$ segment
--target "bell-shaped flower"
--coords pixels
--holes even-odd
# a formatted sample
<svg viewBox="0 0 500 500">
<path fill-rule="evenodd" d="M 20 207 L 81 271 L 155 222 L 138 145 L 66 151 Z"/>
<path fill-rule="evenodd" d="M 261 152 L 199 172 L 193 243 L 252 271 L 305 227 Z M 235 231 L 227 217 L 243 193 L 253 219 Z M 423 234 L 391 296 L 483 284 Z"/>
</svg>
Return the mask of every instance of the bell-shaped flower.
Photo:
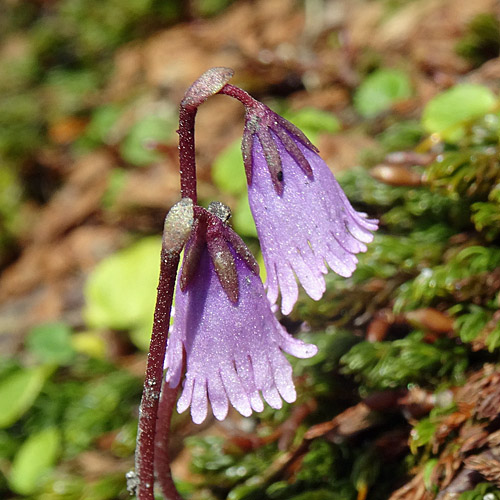
<svg viewBox="0 0 500 500">
<path fill-rule="evenodd" d="M 282 351 L 302 359 L 312 357 L 318 349 L 290 336 L 274 316 L 259 276 L 256 262 L 242 241 L 220 218 L 210 215 L 205 220 L 196 219 L 194 233 L 186 246 L 184 259 L 176 291 L 174 319 L 168 340 L 166 361 L 167 371 L 166 379 L 171 387 L 176 387 L 180 382 L 184 364 L 186 370 L 182 392 L 177 405 L 178 412 L 184 412 L 190 405 L 192 418 L 195 423 L 203 422 L 207 414 L 209 401 L 215 418 L 221 420 L 225 419 L 230 404 L 245 417 L 264 409 L 262 398 L 273 408 L 280 409 L 283 401 L 292 402 L 296 399 L 291 366 Z"/>
<path fill-rule="evenodd" d="M 281 292 L 281 309 L 284 314 L 290 313 L 298 297 L 297 278 L 310 297 L 319 300 L 325 291 L 324 275 L 328 272 L 326 265 L 341 276 L 350 277 L 358 262 L 355 254 L 366 251 L 366 243 L 373 241 L 372 231 L 377 230 L 377 222 L 354 209 L 329 168 L 319 155 L 317 150 L 300 130 L 264 105 L 255 101 L 254 105 L 247 107 L 245 130 L 242 143 L 242 149 L 248 183 L 249 203 L 256 225 L 267 274 L 267 295 L 273 305 Z"/>
</svg>

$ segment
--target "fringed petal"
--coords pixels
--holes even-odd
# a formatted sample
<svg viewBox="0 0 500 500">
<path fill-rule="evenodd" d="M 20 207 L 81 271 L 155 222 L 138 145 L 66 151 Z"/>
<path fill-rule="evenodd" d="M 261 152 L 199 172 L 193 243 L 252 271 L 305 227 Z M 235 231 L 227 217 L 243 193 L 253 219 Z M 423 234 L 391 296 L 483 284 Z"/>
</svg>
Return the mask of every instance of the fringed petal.
<svg viewBox="0 0 500 500">
<path fill-rule="evenodd" d="M 314 150 L 292 131 L 296 129 L 285 125 L 281 117 L 274 119 L 266 116 L 267 123 L 272 123 L 269 134 L 275 144 L 281 160 L 280 164 L 283 171 L 282 194 L 276 194 L 275 183 L 270 174 L 268 156 L 264 150 L 262 142 L 254 141 L 252 149 L 252 182 L 249 186 L 249 203 L 255 220 L 263 257 L 268 275 L 266 284 L 269 300 L 274 305 L 281 294 L 281 312 L 289 315 L 298 297 L 297 279 L 310 297 L 316 300 L 320 299 L 326 288 L 324 276 L 327 272 L 325 261 L 334 272 L 344 277 L 352 276 L 358 261 L 355 254 L 366 251 L 366 244 L 373 240 L 372 231 L 377 230 L 377 222 L 354 210 L 329 168 Z M 302 165 L 305 158 L 312 171 L 312 176 L 308 175 Z M 290 147 L 290 140 L 294 140 L 294 146 Z"/>
<path fill-rule="evenodd" d="M 235 304 L 229 299 L 222 286 L 207 248 L 201 252 L 198 267 L 184 292 L 177 287 L 175 313 L 167 348 L 167 379 L 171 385 L 177 381 L 182 365 L 182 353 L 185 353 L 186 376 L 182 393 L 178 403 L 178 411 L 184 411 L 190 406 L 194 423 L 200 423 L 206 418 L 209 401 L 215 418 L 223 420 L 227 414 L 229 403 L 244 416 L 249 416 L 254 411 L 261 412 L 264 407 L 262 398 L 272 407 L 278 409 L 282 407 L 282 398 L 288 402 L 295 400 L 291 366 L 280 350 L 302 357 L 312 357 L 317 351 L 317 347 L 302 342 L 289 335 L 273 314 L 262 283 L 243 257 L 229 245 L 235 264 L 239 288 L 239 297 Z M 297 287 L 294 276 L 290 269 L 291 286 Z"/>
</svg>

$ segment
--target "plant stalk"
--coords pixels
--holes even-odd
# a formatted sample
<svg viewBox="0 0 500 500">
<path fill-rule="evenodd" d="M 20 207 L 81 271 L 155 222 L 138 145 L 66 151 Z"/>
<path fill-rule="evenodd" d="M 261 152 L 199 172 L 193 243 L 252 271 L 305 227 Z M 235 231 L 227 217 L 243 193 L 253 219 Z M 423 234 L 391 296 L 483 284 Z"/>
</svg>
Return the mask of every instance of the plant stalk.
<svg viewBox="0 0 500 500">
<path fill-rule="evenodd" d="M 183 500 L 176 488 L 171 475 L 169 449 L 169 437 L 171 429 L 171 417 L 176 403 L 179 386 L 171 389 L 165 380 L 162 387 L 158 412 L 157 427 L 155 441 L 155 470 L 162 492 L 166 499 L 171 500 Z"/>
<path fill-rule="evenodd" d="M 163 369 L 174 289 L 180 253 L 168 251 L 163 246 L 161 254 L 161 261 L 159 282 L 150 347 L 148 355 L 146 373 L 142 398 L 139 413 L 139 418 L 135 464 L 135 468 L 138 479 L 138 483 L 136 492 L 138 500 L 154 500 L 154 459 L 158 408 L 163 377 Z"/>
<path fill-rule="evenodd" d="M 195 150 L 195 140 L 194 131 L 195 119 L 197 111 L 197 107 L 187 106 L 183 106 L 181 103 L 179 115 L 179 127 L 178 131 L 179 139 L 179 156 L 180 168 L 181 190 L 181 198 L 191 198 L 195 206 L 197 202 L 196 175 Z"/>
<path fill-rule="evenodd" d="M 250 96 L 247 92 L 240 88 L 230 84 L 225 84 L 217 93 L 227 95 L 236 99 L 242 103 L 246 108 L 250 108 L 255 107 L 258 103 L 254 98 Z"/>
</svg>

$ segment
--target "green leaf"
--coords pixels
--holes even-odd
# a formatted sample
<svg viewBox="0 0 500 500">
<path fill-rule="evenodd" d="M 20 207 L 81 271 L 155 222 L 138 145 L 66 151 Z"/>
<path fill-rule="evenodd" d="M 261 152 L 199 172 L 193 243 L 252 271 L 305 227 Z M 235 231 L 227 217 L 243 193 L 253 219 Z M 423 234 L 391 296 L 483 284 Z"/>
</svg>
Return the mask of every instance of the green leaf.
<svg viewBox="0 0 500 500">
<path fill-rule="evenodd" d="M 458 500 L 500 500 L 500 489 L 496 488 L 494 484 L 487 482 L 483 482 L 475 486 L 474 490 L 470 490 L 462 493 L 458 498 Z"/>
<path fill-rule="evenodd" d="M 23 369 L 14 373 L 0 381 L 0 428 L 8 427 L 17 421 L 31 406 L 39 394 L 46 380 L 53 370 L 51 366 L 46 365 L 33 368 Z"/>
<path fill-rule="evenodd" d="M 341 129 L 341 124 L 335 115 L 329 112 L 311 107 L 306 107 L 296 111 L 289 111 L 284 113 L 284 117 L 302 130 L 311 141 L 315 142 L 317 133 L 328 133 L 333 134 L 337 132 Z"/>
<path fill-rule="evenodd" d="M 488 348 L 489 352 L 493 352 L 495 350 L 499 347 L 500 347 L 500 324 L 497 324 L 489 334 L 487 338 L 485 343 Z"/>
<path fill-rule="evenodd" d="M 147 116 L 134 124 L 120 147 L 120 152 L 125 160 L 135 165 L 141 166 L 150 164 L 161 159 L 161 154 L 156 151 L 148 149 L 146 143 L 151 140 L 161 142 L 165 142 L 171 139 L 174 131 L 174 122 L 164 117 L 158 116 Z"/>
<path fill-rule="evenodd" d="M 120 251 L 104 260 L 97 266 L 87 281 L 84 292 L 86 301 L 84 316 L 89 326 L 96 328 L 108 328 L 128 330 L 151 330 L 158 281 L 161 245 L 161 239 L 157 237 L 147 237 L 129 247 Z"/>
<path fill-rule="evenodd" d="M 113 104 L 108 104 L 97 108 L 93 113 L 91 120 L 85 131 L 85 137 L 95 143 L 105 143 L 109 142 L 109 136 L 113 127 L 118 120 L 123 111 L 120 107 Z"/>
<path fill-rule="evenodd" d="M 476 305 L 470 304 L 468 313 L 467 313 L 460 316 L 455 320 L 454 327 L 463 342 L 470 342 L 477 338 L 480 333 L 485 327 L 491 316 L 488 311 Z"/>
<path fill-rule="evenodd" d="M 122 191 L 126 185 L 128 173 L 125 169 L 119 168 L 114 168 L 110 173 L 108 180 L 108 184 L 105 192 L 102 197 L 101 202 L 103 208 L 108 209 L 112 209 L 114 204 Z"/>
<path fill-rule="evenodd" d="M 422 139 L 424 132 L 422 126 L 419 121 L 413 120 L 406 121 L 398 121 L 387 128 L 376 137 L 386 151 L 401 151 L 414 148 Z"/>
<path fill-rule="evenodd" d="M 399 70 L 389 69 L 379 69 L 368 76 L 361 84 L 355 93 L 354 98 L 354 108 L 364 117 L 372 117 L 383 111 L 390 109 L 395 103 L 409 98 L 412 94 L 412 90 L 411 83 L 406 73 Z"/>
<path fill-rule="evenodd" d="M 245 192 L 247 183 L 243 162 L 241 150 L 241 141 L 237 140 L 224 149 L 216 158 L 212 167 L 212 178 L 215 185 L 223 192 L 235 195 L 241 194 Z"/>
<path fill-rule="evenodd" d="M 249 206 L 248 197 L 246 193 L 244 193 L 239 200 L 235 210 L 234 211 L 232 219 L 234 228 L 236 232 L 244 236 L 248 236 L 257 237 L 257 231 L 253 217 Z"/>
<path fill-rule="evenodd" d="M 44 96 L 46 104 L 46 113 L 50 119 L 57 119 L 62 116 L 74 113 L 86 107 L 87 100 L 96 89 L 99 83 L 99 76 L 97 72 L 90 69 L 74 70 L 70 71 L 61 69 L 56 66 L 47 73 L 46 80 L 46 86 L 44 90 Z"/>
<path fill-rule="evenodd" d="M 63 323 L 48 323 L 50 324 L 40 325 L 32 329 L 27 339 L 27 348 L 41 361 L 47 363 L 54 363 L 60 365 L 67 365 L 75 358 L 75 351 L 72 345 L 72 332 L 70 327 Z"/>
<path fill-rule="evenodd" d="M 48 428 L 30 436 L 23 444 L 14 458 L 9 477 L 9 484 L 12 490 L 22 495 L 31 495 L 38 491 L 40 487 L 40 483 L 53 466 L 57 458 L 60 447 L 60 432 L 55 428 Z"/>
<path fill-rule="evenodd" d="M 429 443 L 437 429 L 437 425 L 429 418 L 426 418 L 419 421 L 411 432 L 411 437 L 410 446 L 412 453 L 416 453 L 418 447 L 424 446 Z"/>
<path fill-rule="evenodd" d="M 425 486 L 428 491 L 436 490 L 437 486 L 431 480 L 435 468 L 438 464 L 438 459 L 430 459 L 425 465 L 423 472 L 423 477 Z"/>
<path fill-rule="evenodd" d="M 229 0 L 197 0 L 195 3 L 197 12 L 203 17 L 207 17 L 215 15 L 221 11 L 229 5 Z"/>
<path fill-rule="evenodd" d="M 422 332 L 415 331 L 404 338 L 393 341 L 375 342 L 363 341 L 353 347 L 341 359 L 341 363 L 345 365 L 342 370 L 345 374 L 355 374 L 366 386 L 376 390 L 401 387 L 411 382 L 418 383 L 422 381 L 429 382 L 433 377 L 448 374 L 453 378 L 459 378 L 467 365 L 466 350 L 461 346 L 452 346 L 448 339 L 441 339 L 433 344 L 428 344 L 424 341 Z"/>
<path fill-rule="evenodd" d="M 116 369 L 97 379 L 87 381 L 85 384 L 80 383 L 78 389 L 72 390 L 70 404 L 66 404 L 64 415 L 64 420 L 60 425 L 63 435 L 66 457 L 73 457 L 85 450 L 89 449 L 99 436 L 113 430 L 118 430 L 124 425 L 132 422 L 130 415 L 131 409 L 137 404 L 142 388 L 142 380 L 124 371 Z M 67 390 L 72 389 L 67 385 Z"/>
<path fill-rule="evenodd" d="M 443 139 L 452 142 L 456 142 L 464 135 L 466 122 L 476 119 L 492 110 L 496 103 L 496 97 L 487 87 L 476 84 L 461 84 L 441 93 L 428 102 L 422 114 L 422 123 L 427 132 L 439 134 Z"/>
<path fill-rule="evenodd" d="M 330 489 L 322 488 L 324 489 L 320 489 L 312 491 L 308 491 L 292 497 L 290 500 L 339 500 L 341 497 L 335 492 Z"/>
</svg>

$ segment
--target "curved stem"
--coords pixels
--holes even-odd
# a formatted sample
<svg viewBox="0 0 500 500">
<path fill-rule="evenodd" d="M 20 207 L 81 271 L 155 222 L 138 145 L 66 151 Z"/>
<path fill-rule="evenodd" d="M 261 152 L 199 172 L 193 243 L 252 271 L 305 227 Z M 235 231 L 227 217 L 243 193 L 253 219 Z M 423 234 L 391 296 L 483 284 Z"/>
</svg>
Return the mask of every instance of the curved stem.
<svg viewBox="0 0 500 500">
<path fill-rule="evenodd" d="M 176 488 L 171 475 L 169 451 L 168 448 L 172 413 L 175 406 L 179 387 L 174 388 L 170 388 L 168 383 L 164 382 L 161 393 L 158 412 L 157 429 L 155 439 L 155 467 L 156 473 L 162 492 L 166 499 L 171 500 L 183 500 Z"/>
<path fill-rule="evenodd" d="M 255 107 L 255 105 L 259 103 L 245 91 L 231 84 L 227 84 L 217 93 L 227 95 L 236 99 L 242 103 L 245 107 L 250 108 Z"/>
<path fill-rule="evenodd" d="M 181 183 L 181 198 L 190 198 L 195 205 L 197 200 L 196 185 L 196 178 L 194 126 L 197 108 L 211 96 L 219 92 L 230 79 L 233 74 L 233 69 L 222 67 L 215 67 L 208 70 L 199 77 L 190 87 L 186 92 L 180 104 L 179 125 L 179 152 Z"/>
<path fill-rule="evenodd" d="M 163 368 L 172 302 L 179 258 L 179 252 L 167 251 L 163 246 L 161 254 L 161 264 L 156 306 L 154 316 L 154 321 L 147 363 L 146 373 L 142 398 L 139 413 L 139 418 L 135 464 L 135 468 L 138 480 L 137 489 L 137 499 L 142 500 L 154 500 L 154 454 L 157 417 L 163 374 Z"/>
</svg>

